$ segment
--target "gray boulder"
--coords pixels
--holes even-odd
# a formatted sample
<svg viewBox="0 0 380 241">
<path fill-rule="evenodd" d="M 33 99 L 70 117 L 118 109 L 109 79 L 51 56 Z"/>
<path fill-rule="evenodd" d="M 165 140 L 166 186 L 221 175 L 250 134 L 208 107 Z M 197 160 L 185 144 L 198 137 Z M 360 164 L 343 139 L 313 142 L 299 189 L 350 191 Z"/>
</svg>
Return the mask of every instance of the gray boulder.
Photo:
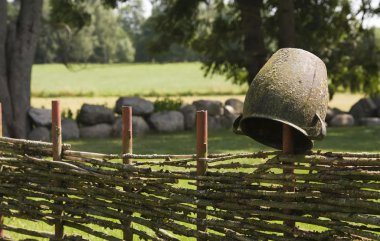
<svg viewBox="0 0 380 241">
<path fill-rule="evenodd" d="M 380 118 L 378 117 L 366 117 L 368 118 L 363 118 L 360 120 L 360 124 L 366 126 L 371 127 L 380 126 Z"/>
<path fill-rule="evenodd" d="M 225 115 L 221 116 L 208 116 L 208 128 L 211 130 L 230 129 L 232 128 L 233 123 L 237 117 L 238 116 L 230 115 Z"/>
<path fill-rule="evenodd" d="M 150 129 L 144 118 L 143 118 L 139 116 L 133 116 L 132 119 L 132 129 L 133 135 L 141 135 L 146 133 L 150 131 Z M 112 128 L 112 136 L 117 137 L 121 137 L 122 131 L 122 118 L 120 117 L 118 118 L 117 118 Z"/>
<path fill-rule="evenodd" d="M 352 115 L 348 114 L 339 114 L 335 115 L 331 121 L 330 120 L 329 126 L 334 127 L 346 127 L 353 126 L 355 123 L 354 117 Z"/>
<path fill-rule="evenodd" d="M 235 111 L 235 110 L 232 106 L 228 105 L 226 105 L 222 108 L 224 109 L 223 112 L 224 115 L 234 115 Z"/>
<path fill-rule="evenodd" d="M 207 110 L 209 116 L 218 116 L 223 115 L 223 106 L 222 102 L 218 101 L 206 100 L 197 100 L 199 101 L 194 101 L 193 104 L 196 108 L 196 110 Z"/>
<path fill-rule="evenodd" d="M 80 135 L 79 130 L 79 128 L 77 122 L 71 119 L 63 119 L 61 124 L 62 128 L 62 136 L 63 140 L 65 140 L 78 139 Z"/>
<path fill-rule="evenodd" d="M 332 108 L 328 107 L 326 114 L 325 121 L 328 123 L 332 120 L 335 115 L 339 114 L 343 114 L 344 112 L 337 108 Z"/>
<path fill-rule="evenodd" d="M 234 114 L 241 114 L 243 113 L 243 109 L 244 103 L 238 99 L 232 98 L 225 101 L 225 103 L 226 106 L 231 106 L 234 110 Z"/>
<path fill-rule="evenodd" d="M 375 103 L 372 99 L 368 98 L 362 98 L 356 103 L 352 106 L 349 112 L 349 114 L 351 114 L 357 122 L 361 119 L 367 117 L 372 117 L 376 115 L 377 108 Z"/>
<path fill-rule="evenodd" d="M 114 115 L 112 110 L 107 108 L 103 106 L 97 105 L 84 104 L 82 106 L 78 116 L 77 119 L 80 124 L 87 125 L 94 125 L 104 123 L 112 124 L 114 121 Z"/>
<path fill-rule="evenodd" d="M 151 114 L 154 111 L 154 107 L 153 103 L 147 100 L 141 98 L 135 97 L 120 97 L 117 101 L 116 103 L 115 110 L 116 113 L 121 114 L 122 112 L 122 106 L 132 106 L 132 111 L 133 115 L 138 116 L 143 116 Z"/>
<path fill-rule="evenodd" d="M 223 129 L 225 125 L 224 124 L 226 123 L 223 123 L 223 116 L 208 116 L 208 129 L 212 130 L 216 130 Z"/>
<path fill-rule="evenodd" d="M 50 130 L 46 127 L 44 127 L 40 126 L 35 128 L 29 133 L 28 138 L 28 139 L 33 140 L 39 141 L 43 141 L 47 142 L 50 141 Z"/>
<path fill-rule="evenodd" d="M 112 126 L 109 124 L 101 123 L 103 124 L 99 124 L 91 126 L 84 126 L 80 128 L 80 137 L 83 138 L 106 138 L 111 136 L 112 130 Z"/>
<path fill-rule="evenodd" d="M 378 95 L 376 96 L 370 99 L 372 99 L 372 100 L 375 104 L 377 108 L 380 108 L 380 95 Z"/>
<path fill-rule="evenodd" d="M 149 118 L 149 122 L 150 122 L 156 131 L 160 132 L 169 132 L 180 131 L 184 130 L 184 116 L 181 112 L 177 111 L 164 111 L 160 112 L 157 112 L 152 114 Z"/>
<path fill-rule="evenodd" d="M 229 105 L 225 105 L 223 108 L 224 115 L 228 115 L 226 116 L 230 115 L 237 116 L 240 114 L 238 113 L 237 113 L 233 107 Z"/>
<path fill-rule="evenodd" d="M 227 129 L 232 128 L 232 126 L 235 120 L 241 114 L 236 113 L 236 112 L 233 107 L 229 105 L 225 105 L 224 108 L 224 114 L 221 119 L 222 126 Z"/>
<path fill-rule="evenodd" d="M 37 126 L 41 126 L 50 127 L 52 123 L 52 114 L 51 110 L 47 109 L 35 108 L 30 108 L 28 112 L 29 115 L 34 125 L 35 124 Z"/>
<path fill-rule="evenodd" d="M 221 122 L 223 127 L 227 129 L 231 129 L 233 125 L 234 121 L 239 117 L 236 115 L 225 115 L 221 117 Z"/>
<path fill-rule="evenodd" d="M 195 106 L 193 105 L 184 105 L 180 110 L 184 117 L 184 121 L 185 129 L 187 130 L 191 130 L 195 129 L 196 121 L 196 112 L 197 110 Z"/>
</svg>

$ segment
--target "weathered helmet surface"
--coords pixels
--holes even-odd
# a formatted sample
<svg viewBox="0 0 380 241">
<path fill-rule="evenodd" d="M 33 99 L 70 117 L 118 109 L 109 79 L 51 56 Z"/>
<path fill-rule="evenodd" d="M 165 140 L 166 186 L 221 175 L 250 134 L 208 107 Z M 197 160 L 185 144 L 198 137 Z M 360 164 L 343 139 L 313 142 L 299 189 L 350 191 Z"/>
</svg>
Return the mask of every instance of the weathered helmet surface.
<svg viewBox="0 0 380 241">
<path fill-rule="evenodd" d="M 301 49 L 287 48 L 276 51 L 258 73 L 251 84 L 245 98 L 244 104 L 243 115 L 235 121 L 234 128 L 239 130 L 244 134 L 264 144 L 278 149 L 282 149 L 282 127 L 284 123 L 294 128 L 294 147 L 296 152 L 300 152 L 311 149 L 313 145 L 312 139 L 321 139 L 326 135 L 325 118 L 329 98 L 326 67 L 322 60 L 313 54 Z"/>
</svg>

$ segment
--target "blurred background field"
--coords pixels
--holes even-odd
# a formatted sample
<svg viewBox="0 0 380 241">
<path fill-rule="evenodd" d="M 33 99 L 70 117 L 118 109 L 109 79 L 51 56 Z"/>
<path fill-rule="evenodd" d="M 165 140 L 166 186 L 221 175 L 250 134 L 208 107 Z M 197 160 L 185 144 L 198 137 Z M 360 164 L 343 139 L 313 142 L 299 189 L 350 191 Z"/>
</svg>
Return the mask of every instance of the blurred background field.
<svg viewBox="0 0 380 241">
<path fill-rule="evenodd" d="M 113 108 L 118 97 L 123 96 L 140 96 L 153 101 L 162 96 L 169 96 L 182 99 L 184 103 L 191 103 L 195 100 L 203 99 L 224 101 L 230 98 L 236 98 L 243 101 L 248 86 L 239 86 L 225 80 L 224 76 L 215 75 L 211 77 L 205 77 L 202 72 L 200 63 L 170 63 L 166 64 L 112 64 L 100 65 L 72 66 L 73 69 L 69 69 L 62 65 L 55 64 L 39 65 L 34 65 L 32 76 L 32 107 L 39 107 L 50 108 L 51 101 L 58 98 L 61 100 L 63 109 L 69 109 L 75 114 L 84 103 L 105 105 L 109 108 Z M 364 96 L 364 94 L 336 93 L 328 106 L 338 108 L 344 111 L 349 111 L 351 106 Z"/>
<path fill-rule="evenodd" d="M 144 96 L 179 95 L 187 96 L 202 95 L 223 95 L 240 94 L 245 93 L 247 87 L 236 85 L 225 80 L 225 76 L 215 75 L 211 77 L 205 77 L 200 63 L 188 63 L 146 64 L 142 63 L 140 64 L 103 64 L 73 65 L 67 68 L 63 65 L 56 64 L 34 65 L 32 75 L 32 97 L 86 97 L 131 96 L 135 95 Z"/>
</svg>

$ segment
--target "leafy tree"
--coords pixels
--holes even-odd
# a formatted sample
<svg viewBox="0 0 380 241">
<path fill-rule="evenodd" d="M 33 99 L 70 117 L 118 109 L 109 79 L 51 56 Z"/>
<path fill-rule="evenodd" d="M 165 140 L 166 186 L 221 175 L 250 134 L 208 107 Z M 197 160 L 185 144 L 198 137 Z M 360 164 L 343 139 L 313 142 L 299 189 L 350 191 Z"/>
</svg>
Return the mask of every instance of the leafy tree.
<svg viewBox="0 0 380 241">
<path fill-rule="evenodd" d="M 78 2 L 76 6 L 80 11 L 71 18 L 64 15 L 58 20 L 55 15 L 51 17 L 49 7 L 58 8 L 62 8 L 60 1 L 45 1 L 42 25 L 43 24 L 42 32 L 38 44 L 36 58 L 36 62 L 43 62 L 83 63 L 92 62 L 102 63 L 119 62 L 129 62 L 133 61 L 135 52 L 130 38 L 126 32 L 119 26 L 116 13 L 106 7 L 99 1 L 93 1 L 87 2 Z M 71 21 L 62 23 L 61 19 L 67 19 Z M 88 20 L 87 13 L 90 17 L 90 21 Z M 79 20 L 74 19 L 79 18 Z"/>
<path fill-rule="evenodd" d="M 152 51 L 160 52 L 168 49 L 171 43 L 167 40 L 191 47 L 199 53 L 202 57 L 206 74 L 224 74 L 235 82 L 239 83 L 243 80 L 251 79 L 263 65 L 269 53 L 265 44 L 264 34 L 262 26 L 261 12 L 263 0 L 246 0 L 228 1 L 218 0 L 210 1 L 162 0 L 160 6 L 160 13 L 153 17 L 154 28 L 157 32 L 155 41 L 151 46 Z"/>
<path fill-rule="evenodd" d="M 190 46 L 202 56 L 202 60 L 206 74 L 222 74 L 237 83 L 250 83 L 267 58 L 277 49 L 283 47 L 299 47 L 314 53 L 323 59 L 328 67 L 331 87 L 354 91 L 363 91 L 370 94 L 379 91 L 379 49 L 376 45 L 373 30 L 362 28 L 362 21 L 380 10 L 371 6 L 371 1 L 363 0 L 359 9 L 355 11 L 348 0 L 333 0 L 329 1 L 317 0 L 237 0 L 231 1 L 215 0 L 211 1 L 162 0 L 160 6 L 161 10 L 154 20 L 154 28 L 158 33 L 152 48 L 155 52 L 166 51 L 172 42 Z"/>
<path fill-rule="evenodd" d="M 40 35 L 38 40 L 35 59 L 35 63 L 51 63 L 56 61 L 57 53 L 59 46 L 59 40 L 54 33 L 54 29 L 49 22 L 50 22 L 50 16 L 49 1 L 44 1 L 43 4 L 41 22 L 41 28 Z"/>
<path fill-rule="evenodd" d="M 143 5 L 143 1 L 141 0 L 135 0 L 133 1 L 129 1 L 127 2 L 117 9 L 118 15 L 118 20 L 122 27 L 126 32 L 134 40 L 137 35 L 141 34 L 141 28 L 146 19 L 145 18 L 143 14 L 144 12 Z"/>
<path fill-rule="evenodd" d="M 116 47 L 114 56 L 112 58 L 112 62 L 122 63 L 129 62 L 133 62 L 135 59 L 135 53 L 136 51 L 132 41 L 129 36 L 123 29 L 119 28 L 117 28 L 115 34 L 116 39 L 115 46 Z"/>
<path fill-rule="evenodd" d="M 139 33 L 135 35 L 134 45 L 136 50 L 135 61 L 140 62 L 174 62 L 195 61 L 199 61 L 199 55 L 194 52 L 193 50 L 186 46 L 176 43 L 170 43 L 168 47 L 165 51 L 157 52 L 151 51 L 152 45 L 157 35 L 158 34 L 154 28 L 155 14 L 156 16 L 157 9 L 154 8 L 153 15 L 149 18 L 142 24 L 141 29 Z"/>
</svg>

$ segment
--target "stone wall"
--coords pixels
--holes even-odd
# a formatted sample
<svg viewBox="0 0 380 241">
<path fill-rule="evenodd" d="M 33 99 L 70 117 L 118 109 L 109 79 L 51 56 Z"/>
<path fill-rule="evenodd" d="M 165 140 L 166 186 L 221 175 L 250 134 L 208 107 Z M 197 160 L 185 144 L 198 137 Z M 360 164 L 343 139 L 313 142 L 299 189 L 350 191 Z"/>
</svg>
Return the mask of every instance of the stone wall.
<svg viewBox="0 0 380 241">
<path fill-rule="evenodd" d="M 347 127 L 357 125 L 361 125 L 370 127 L 375 126 L 380 126 L 380 96 L 372 98 L 363 98 L 354 104 L 348 112 L 344 112 L 336 108 L 329 108 L 327 113 L 326 120 L 328 126 L 337 127 Z"/>
<path fill-rule="evenodd" d="M 195 118 L 197 110 L 208 110 L 208 123 L 209 129 L 228 129 L 232 128 L 233 121 L 243 112 L 243 102 L 237 99 L 228 99 L 223 103 L 219 101 L 209 100 L 199 100 L 195 101 L 191 104 L 184 105 L 177 110 L 159 111 L 155 111 L 154 104 L 150 101 L 142 98 L 134 97 L 120 97 L 116 102 L 113 110 L 103 106 L 86 104 L 82 106 L 76 119 L 62 119 L 62 127 L 63 139 L 94 138 L 120 137 L 122 128 L 121 113 L 122 106 L 132 106 L 133 110 L 133 131 L 134 135 L 140 135 L 151 132 L 167 133 L 195 129 Z M 356 125 L 373 126 L 380 126 L 380 96 L 373 98 L 365 98 L 361 99 L 351 107 L 350 112 L 344 112 L 336 108 L 329 108 L 327 112 L 326 121 L 327 125 L 333 127 L 348 127 Z M 29 139 L 50 141 L 51 110 L 46 109 L 30 108 L 29 115 L 33 124 L 33 129 L 29 135 Z"/>
<path fill-rule="evenodd" d="M 203 100 L 199 100 L 195 101 L 191 104 L 184 105 L 177 110 L 155 111 L 153 103 L 145 99 L 136 97 L 120 97 L 116 102 L 113 110 L 100 105 L 83 104 L 77 116 L 76 120 L 64 118 L 62 121 L 62 131 L 63 139 L 94 138 L 120 137 L 122 128 L 121 113 L 122 106 L 132 106 L 133 112 L 133 131 L 134 135 L 141 135 L 150 132 L 154 132 L 167 133 L 195 129 L 195 118 L 197 110 L 208 110 L 208 121 L 209 129 L 227 129 L 232 128 L 233 121 L 242 113 L 244 103 L 237 99 L 229 99 L 224 103 L 219 101 Z M 33 129 L 29 135 L 29 139 L 46 141 L 50 140 L 51 114 L 51 110 L 46 109 L 30 108 L 29 115 L 33 124 Z"/>
</svg>

